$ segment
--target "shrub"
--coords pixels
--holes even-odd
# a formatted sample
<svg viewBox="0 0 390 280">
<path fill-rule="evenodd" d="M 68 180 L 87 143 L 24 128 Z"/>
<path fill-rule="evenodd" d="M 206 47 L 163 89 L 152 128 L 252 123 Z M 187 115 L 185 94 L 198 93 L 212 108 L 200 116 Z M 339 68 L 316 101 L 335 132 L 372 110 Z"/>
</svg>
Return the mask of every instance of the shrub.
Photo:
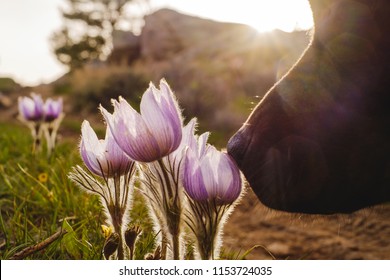
<svg viewBox="0 0 390 280">
<path fill-rule="evenodd" d="M 83 112 L 94 112 L 100 103 L 104 106 L 110 105 L 110 100 L 119 96 L 126 98 L 132 105 L 137 105 L 144 90 L 148 86 L 149 80 L 141 75 L 136 73 L 132 69 L 126 68 L 98 66 L 91 66 L 73 72 L 64 77 L 54 84 L 54 91 L 58 94 L 65 94 L 69 96 L 69 101 L 73 111 L 78 113 Z"/>
</svg>

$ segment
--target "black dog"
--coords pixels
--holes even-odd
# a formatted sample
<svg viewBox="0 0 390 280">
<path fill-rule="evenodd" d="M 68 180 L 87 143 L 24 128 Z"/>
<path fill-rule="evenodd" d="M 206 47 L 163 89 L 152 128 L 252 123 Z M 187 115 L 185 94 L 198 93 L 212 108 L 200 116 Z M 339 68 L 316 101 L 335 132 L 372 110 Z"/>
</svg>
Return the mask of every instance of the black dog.
<svg viewBox="0 0 390 280">
<path fill-rule="evenodd" d="M 310 0 L 315 24 L 314 34 L 310 45 L 297 63 L 278 83 L 274 85 L 257 106 L 242 127 L 228 142 L 228 152 L 234 157 L 254 191 L 262 202 L 269 207 L 290 212 L 319 213 L 323 214 L 349 212 L 390 200 L 390 1 L 384 0 Z"/>
</svg>

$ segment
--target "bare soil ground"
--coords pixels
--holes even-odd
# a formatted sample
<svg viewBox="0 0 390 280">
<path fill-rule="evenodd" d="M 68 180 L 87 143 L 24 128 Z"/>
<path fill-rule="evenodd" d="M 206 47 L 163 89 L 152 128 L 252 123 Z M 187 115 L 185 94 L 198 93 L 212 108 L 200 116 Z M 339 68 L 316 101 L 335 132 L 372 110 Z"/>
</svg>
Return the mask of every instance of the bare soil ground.
<svg viewBox="0 0 390 280">
<path fill-rule="evenodd" d="M 324 259 L 328 260 L 351 259 L 385 259 L 390 260 L 390 203 L 358 211 L 352 214 L 334 215 L 327 216 L 290 214 L 268 209 L 260 203 L 252 191 L 248 190 L 246 194 L 231 216 L 225 227 L 224 247 L 228 250 L 244 252 L 256 245 L 260 245 L 249 254 L 245 259 Z"/>
</svg>

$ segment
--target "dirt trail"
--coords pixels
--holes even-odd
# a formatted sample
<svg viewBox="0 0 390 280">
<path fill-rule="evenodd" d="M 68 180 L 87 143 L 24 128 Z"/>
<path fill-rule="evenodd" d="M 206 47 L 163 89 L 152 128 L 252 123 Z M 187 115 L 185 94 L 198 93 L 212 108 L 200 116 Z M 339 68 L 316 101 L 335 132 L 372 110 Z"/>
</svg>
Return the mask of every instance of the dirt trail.
<svg viewBox="0 0 390 280">
<path fill-rule="evenodd" d="M 255 249 L 248 255 L 246 259 L 272 259 L 271 253 L 277 259 L 385 259 L 390 260 L 390 204 L 375 207 L 363 210 L 347 215 L 318 216 L 314 215 L 295 215 L 269 210 L 259 202 L 253 192 L 249 190 L 240 204 L 234 211 L 225 227 L 224 248 L 236 251 L 245 251 L 255 245 L 263 245 L 270 253 L 260 247 Z"/>
</svg>

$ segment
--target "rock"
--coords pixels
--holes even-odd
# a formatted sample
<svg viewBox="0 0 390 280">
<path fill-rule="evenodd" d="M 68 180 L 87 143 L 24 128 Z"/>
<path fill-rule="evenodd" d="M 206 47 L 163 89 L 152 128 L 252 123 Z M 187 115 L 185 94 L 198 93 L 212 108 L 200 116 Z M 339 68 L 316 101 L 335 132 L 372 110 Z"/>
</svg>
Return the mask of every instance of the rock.
<svg viewBox="0 0 390 280">
<path fill-rule="evenodd" d="M 279 258 L 282 257 L 287 257 L 290 253 L 291 255 L 291 250 L 289 246 L 285 243 L 279 242 L 273 242 L 267 246 L 267 248 L 273 255 L 277 255 Z"/>
<path fill-rule="evenodd" d="M 116 30 L 113 34 L 113 50 L 110 55 L 108 59 L 108 63 L 121 66 L 128 66 L 132 64 L 140 55 L 140 37 L 135 35 L 131 32 Z"/>
<path fill-rule="evenodd" d="M 4 107 L 7 108 L 11 107 L 12 103 L 12 102 L 11 98 L 8 97 L 1 92 L 0 93 L 0 107 Z"/>
<path fill-rule="evenodd" d="M 170 58 L 183 50 L 187 50 L 192 47 L 201 44 L 210 40 L 210 34 L 219 33 L 234 25 L 232 24 L 222 23 L 191 16 L 185 15 L 169 9 L 162 9 L 145 17 L 145 24 L 141 34 L 141 55 L 149 59 L 160 60 Z"/>
</svg>

